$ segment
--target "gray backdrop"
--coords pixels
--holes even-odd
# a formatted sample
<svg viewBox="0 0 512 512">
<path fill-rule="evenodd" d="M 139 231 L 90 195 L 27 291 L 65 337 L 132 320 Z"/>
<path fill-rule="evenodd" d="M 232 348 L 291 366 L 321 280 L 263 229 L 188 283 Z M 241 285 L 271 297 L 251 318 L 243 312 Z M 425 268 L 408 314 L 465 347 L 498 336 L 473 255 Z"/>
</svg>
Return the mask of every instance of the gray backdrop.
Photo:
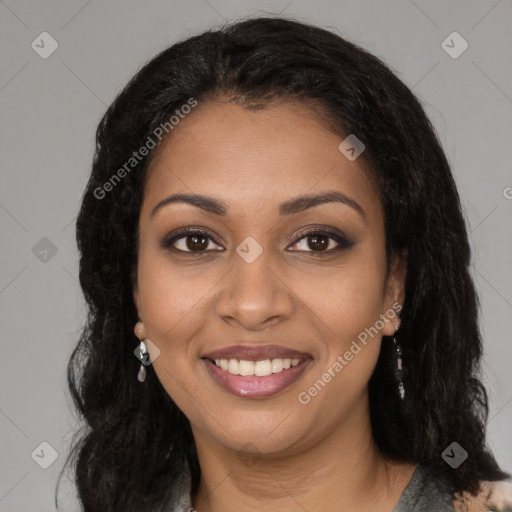
<svg viewBox="0 0 512 512">
<path fill-rule="evenodd" d="M 511 67 L 512 31 L 512 2 L 508 0 L 454 0 L 450 2 L 411 0 L 316 0 L 256 0 L 122 1 L 76 0 L 68 1 L 0 0 L 0 80 L 1 156 L 0 220 L 3 247 L 0 274 L 0 299 L 2 348 L 0 420 L 0 512 L 55 511 L 53 499 L 56 480 L 69 448 L 76 419 L 70 411 L 71 401 L 67 391 L 65 368 L 86 311 L 77 279 L 78 261 L 74 229 L 80 199 L 90 171 L 94 147 L 94 132 L 103 113 L 123 85 L 145 61 L 175 41 L 227 21 L 252 14 L 279 13 L 335 30 L 385 60 L 421 99 L 439 134 L 457 180 L 474 248 L 473 272 L 481 298 L 483 331 L 486 353 L 483 367 L 490 396 L 489 442 L 506 469 L 512 470 L 512 379 L 510 369 L 512 346 L 508 322 L 512 317 L 512 275 L 510 271 L 512 195 L 511 151 L 512 75 Z M 80 510 L 68 477 L 63 478 L 59 503 L 63 512 Z"/>
</svg>

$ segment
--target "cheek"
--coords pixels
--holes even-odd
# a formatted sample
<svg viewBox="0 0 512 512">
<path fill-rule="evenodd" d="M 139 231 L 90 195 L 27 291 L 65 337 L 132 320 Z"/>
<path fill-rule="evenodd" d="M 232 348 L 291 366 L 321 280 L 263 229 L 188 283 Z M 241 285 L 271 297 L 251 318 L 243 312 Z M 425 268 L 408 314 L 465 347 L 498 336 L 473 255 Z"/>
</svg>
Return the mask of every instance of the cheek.
<svg viewBox="0 0 512 512">
<path fill-rule="evenodd" d="M 202 393 L 194 373 L 198 370 L 192 365 L 198 354 L 193 354 L 196 347 L 194 343 L 195 335 L 204 321 L 206 314 L 204 310 L 205 296 L 209 288 L 208 279 L 188 276 L 182 267 L 172 263 L 166 255 L 162 256 L 158 251 L 145 250 L 141 249 L 139 260 L 139 294 L 143 309 L 143 317 L 146 336 L 161 350 L 158 356 L 153 362 L 153 368 L 161 384 L 167 393 L 188 418 L 196 424 L 203 424 L 204 409 L 208 410 L 208 403 L 202 404 Z"/>
<path fill-rule="evenodd" d="M 171 339 L 183 339 L 177 333 L 185 328 L 193 326 L 199 319 L 205 296 L 211 286 L 209 279 L 195 271 L 193 274 L 185 268 L 172 262 L 168 255 L 164 252 L 141 249 L 139 260 L 139 291 L 147 337 L 164 340 Z"/>
<path fill-rule="evenodd" d="M 163 256 L 156 251 L 145 251 L 141 249 L 139 263 L 138 286 L 146 335 L 159 349 L 160 353 L 153 363 L 153 367 L 159 380 L 167 393 L 184 413 L 190 418 L 197 414 L 196 407 L 191 407 L 191 396 L 196 397 L 196 401 L 200 400 L 201 390 L 195 388 L 197 384 L 196 377 L 197 368 L 195 364 L 201 364 L 197 356 L 197 341 L 200 337 L 198 333 L 206 318 L 205 304 L 207 303 L 208 291 L 212 285 L 208 278 L 189 275 L 179 266 L 171 262 L 167 255 Z"/>
<path fill-rule="evenodd" d="M 323 333 L 331 339 L 331 348 L 340 351 L 362 332 L 374 325 L 379 318 L 384 304 L 383 293 L 385 265 L 368 250 L 361 250 L 341 266 L 324 269 L 320 272 L 303 273 L 295 278 L 290 275 L 291 287 L 294 293 L 305 305 L 305 313 L 319 325 Z"/>
<path fill-rule="evenodd" d="M 336 269 L 331 268 L 328 274 L 304 277 L 294 288 L 294 292 L 308 305 L 305 309 L 310 321 L 314 323 L 322 341 L 322 345 L 318 355 L 319 363 L 301 391 L 305 394 L 300 404 L 310 400 L 320 414 L 324 403 L 336 404 L 330 412 L 334 415 L 342 414 L 352 408 L 364 391 L 374 369 L 379 355 L 382 327 L 380 317 L 384 303 L 383 292 L 385 273 L 385 254 L 379 255 L 379 246 L 370 248 L 366 247 L 348 260 L 346 264 Z"/>
</svg>

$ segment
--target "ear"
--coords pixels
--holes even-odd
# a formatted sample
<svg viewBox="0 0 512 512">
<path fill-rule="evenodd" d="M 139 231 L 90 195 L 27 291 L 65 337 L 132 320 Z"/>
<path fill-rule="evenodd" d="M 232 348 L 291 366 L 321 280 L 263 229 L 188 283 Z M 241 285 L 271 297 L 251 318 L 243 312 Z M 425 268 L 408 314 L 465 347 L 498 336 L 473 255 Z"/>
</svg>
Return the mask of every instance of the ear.
<svg viewBox="0 0 512 512">
<path fill-rule="evenodd" d="M 405 284 L 407 268 L 407 251 L 402 251 L 394 255 L 391 264 L 391 269 L 385 285 L 385 289 L 384 308 L 385 316 L 392 321 L 386 323 L 382 331 L 384 335 L 389 336 L 393 335 L 396 330 L 395 325 L 399 325 L 400 321 L 398 315 L 403 307 L 405 296 Z M 392 312 L 391 316 L 387 313 Z"/>
<path fill-rule="evenodd" d="M 141 312 L 140 301 L 139 290 L 137 284 L 134 284 L 133 289 L 133 298 L 137 313 L 138 318 L 141 319 L 142 317 Z"/>
<path fill-rule="evenodd" d="M 140 298 L 138 286 L 138 270 L 136 264 L 131 267 L 130 277 L 132 286 L 132 294 L 137 313 L 139 321 L 142 317 L 142 312 L 140 302 Z"/>
</svg>

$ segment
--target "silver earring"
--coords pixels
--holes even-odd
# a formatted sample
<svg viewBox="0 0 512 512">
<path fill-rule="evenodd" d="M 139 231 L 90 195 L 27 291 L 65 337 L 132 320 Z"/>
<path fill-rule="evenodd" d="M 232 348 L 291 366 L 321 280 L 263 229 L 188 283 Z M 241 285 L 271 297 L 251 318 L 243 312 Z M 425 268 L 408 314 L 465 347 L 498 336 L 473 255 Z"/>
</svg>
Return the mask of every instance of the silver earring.
<svg viewBox="0 0 512 512">
<path fill-rule="evenodd" d="M 395 336 L 393 336 L 393 341 L 396 353 L 397 363 L 395 371 L 395 375 L 398 381 L 399 392 L 401 400 L 404 400 L 405 392 L 404 386 L 402 378 L 403 373 L 402 362 L 402 351 L 400 345 L 396 340 Z M 398 323 L 395 327 L 396 332 L 399 327 Z"/>
<path fill-rule="evenodd" d="M 146 345 L 144 341 L 140 341 L 139 350 L 139 356 L 141 360 L 145 359 L 148 352 L 147 349 Z M 140 368 L 138 372 L 137 378 L 139 382 L 144 382 L 146 377 L 146 369 L 142 362 Z"/>
</svg>

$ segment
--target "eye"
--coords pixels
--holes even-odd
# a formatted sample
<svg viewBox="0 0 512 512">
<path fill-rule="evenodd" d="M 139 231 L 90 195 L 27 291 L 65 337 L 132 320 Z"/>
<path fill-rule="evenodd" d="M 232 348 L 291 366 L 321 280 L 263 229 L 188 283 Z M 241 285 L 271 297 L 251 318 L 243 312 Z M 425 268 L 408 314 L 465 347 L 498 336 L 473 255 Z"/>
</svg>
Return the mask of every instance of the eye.
<svg viewBox="0 0 512 512">
<path fill-rule="evenodd" d="M 176 252 L 196 253 L 200 254 L 206 251 L 210 245 L 210 241 L 215 243 L 209 232 L 196 229 L 184 229 L 179 234 L 169 237 L 167 237 L 160 243 L 163 248 L 172 250 Z"/>
<path fill-rule="evenodd" d="M 324 229 L 315 229 L 301 234 L 300 238 L 292 246 L 298 246 L 302 243 L 304 247 L 310 248 L 312 250 L 302 249 L 298 249 L 301 251 L 325 254 L 329 254 L 347 249 L 354 244 L 342 235 L 336 232 Z"/>
</svg>

